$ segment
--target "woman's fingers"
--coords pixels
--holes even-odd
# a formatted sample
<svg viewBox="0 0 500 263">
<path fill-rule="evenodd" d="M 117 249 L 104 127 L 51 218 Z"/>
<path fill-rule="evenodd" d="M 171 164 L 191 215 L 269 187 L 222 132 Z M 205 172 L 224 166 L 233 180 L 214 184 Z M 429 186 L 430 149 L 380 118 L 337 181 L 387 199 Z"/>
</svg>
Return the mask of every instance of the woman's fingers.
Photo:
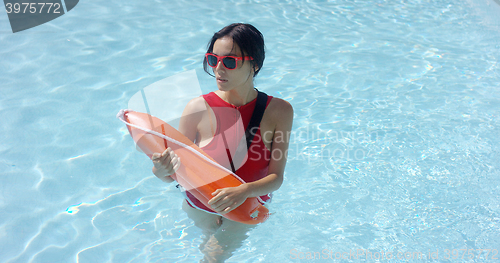
<svg viewBox="0 0 500 263">
<path fill-rule="evenodd" d="M 160 158 L 161 162 L 169 161 L 171 160 L 167 160 L 170 158 L 171 154 L 173 151 L 172 152 L 169 146 L 163 153 L 162 153 Z"/>
<path fill-rule="evenodd" d="M 153 153 L 152 156 L 152 161 L 158 161 L 158 160 L 161 156 L 161 154 L 159 153 Z"/>
<path fill-rule="evenodd" d="M 218 189 L 212 193 L 213 198 L 208 201 L 208 204 L 212 206 L 212 208 L 218 208 L 226 202 L 227 196 L 223 191 L 223 189 Z"/>
<path fill-rule="evenodd" d="M 153 153 L 152 158 L 153 163 L 157 169 L 162 169 L 169 170 L 173 168 L 174 164 L 172 164 L 174 159 L 174 157 L 176 157 L 175 153 L 172 151 L 170 147 L 169 147 L 162 153 Z"/>
<path fill-rule="evenodd" d="M 226 196 L 211 204 L 211 208 L 215 211 L 219 213 L 224 214 L 231 211 L 235 208 L 239 206 L 238 202 L 233 200 L 231 200 Z"/>
<path fill-rule="evenodd" d="M 181 164 L 179 156 L 178 158 L 176 155 L 174 160 L 175 162 L 173 167 L 174 173 L 178 170 Z"/>
<path fill-rule="evenodd" d="M 235 209 L 241 205 L 248 197 L 248 192 L 245 190 L 249 189 L 243 186 L 245 185 L 239 185 L 241 186 L 224 188 L 215 190 L 212 194 L 213 198 L 212 198 L 207 202 L 213 210 L 221 214 L 227 213 Z"/>
</svg>

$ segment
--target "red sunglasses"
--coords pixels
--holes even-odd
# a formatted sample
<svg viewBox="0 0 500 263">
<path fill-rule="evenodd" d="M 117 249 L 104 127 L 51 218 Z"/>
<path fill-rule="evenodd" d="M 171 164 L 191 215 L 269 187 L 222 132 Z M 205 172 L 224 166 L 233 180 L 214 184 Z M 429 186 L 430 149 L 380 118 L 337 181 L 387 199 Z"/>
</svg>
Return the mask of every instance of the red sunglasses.
<svg viewBox="0 0 500 263">
<path fill-rule="evenodd" d="M 229 70 L 233 70 L 235 69 L 237 65 L 237 61 L 242 60 L 253 60 L 253 58 L 249 56 L 240 57 L 232 56 L 218 56 L 212 53 L 206 53 L 206 59 L 208 63 L 209 66 L 213 68 L 217 67 L 218 63 L 221 61 L 225 68 Z"/>
</svg>

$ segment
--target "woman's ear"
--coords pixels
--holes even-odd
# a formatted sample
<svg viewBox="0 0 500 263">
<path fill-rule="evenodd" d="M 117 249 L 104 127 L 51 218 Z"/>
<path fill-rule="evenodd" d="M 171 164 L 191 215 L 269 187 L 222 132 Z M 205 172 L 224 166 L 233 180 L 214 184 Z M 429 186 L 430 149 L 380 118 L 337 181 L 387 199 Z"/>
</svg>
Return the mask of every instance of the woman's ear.
<svg viewBox="0 0 500 263">
<path fill-rule="evenodd" d="M 255 73 L 259 70 L 259 67 L 255 64 L 253 64 L 254 74 L 255 77 Z"/>
</svg>

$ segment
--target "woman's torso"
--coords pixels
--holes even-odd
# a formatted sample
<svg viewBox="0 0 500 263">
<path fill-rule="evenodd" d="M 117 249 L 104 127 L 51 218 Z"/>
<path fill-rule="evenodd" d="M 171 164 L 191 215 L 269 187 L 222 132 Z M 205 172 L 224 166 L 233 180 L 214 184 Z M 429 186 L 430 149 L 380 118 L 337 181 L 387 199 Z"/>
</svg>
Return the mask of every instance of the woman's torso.
<svg viewBox="0 0 500 263">
<path fill-rule="evenodd" d="M 252 182 L 267 176 L 271 155 L 272 143 L 272 139 L 274 135 L 274 127 L 272 117 L 268 109 L 272 101 L 273 97 L 269 96 L 266 104 L 266 109 L 259 127 L 254 134 L 253 142 L 248 150 L 246 146 L 245 131 L 255 108 L 256 100 L 255 99 L 244 105 L 237 107 L 225 101 L 215 93 L 212 92 L 202 96 L 203 100 L 207 107 L 197 125 L 196 144 L 220 164 L 225 167 L 231 170 L 230 158 L 233 163 L 236 175 L 246 182 Z M 197 207 L 205 210 L 210 211 L 192 196 L 188 192 L 188 200 Z M 270 195 L 261 196 L 262 201 L 269 201 Z"/>
</svg>

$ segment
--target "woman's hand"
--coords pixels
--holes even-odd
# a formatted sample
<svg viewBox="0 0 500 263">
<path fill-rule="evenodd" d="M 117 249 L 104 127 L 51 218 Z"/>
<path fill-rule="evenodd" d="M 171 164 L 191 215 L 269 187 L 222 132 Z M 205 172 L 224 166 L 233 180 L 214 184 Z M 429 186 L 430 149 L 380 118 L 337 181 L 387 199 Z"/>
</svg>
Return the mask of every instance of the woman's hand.
<svg viewBox="0 0 500 263">
<path fill-rule="evenodd" d="M 233 187 L 218 189 L 212 193 L 213 198 L 208 201 L 208 205 L 209 204 L 213 210 L 220 214 L 224 214 L 229 212 L 233 210 L 242 204 L 249 197 L 249 193 L 248 189 L 247 184 L 243 184 L 237 187 Z"/>
<path fill-rule="evenodd" d="M 153 173 L 160 179 L 165 182 L 171 183 L 174 180 L 170 176 L 175 173 L 180 166 L 180 158 L 172 151 L 169 146 L 163 153 L 153 153 L 152 160 L 154 165 L 153 169 Z"/>
</svg>

